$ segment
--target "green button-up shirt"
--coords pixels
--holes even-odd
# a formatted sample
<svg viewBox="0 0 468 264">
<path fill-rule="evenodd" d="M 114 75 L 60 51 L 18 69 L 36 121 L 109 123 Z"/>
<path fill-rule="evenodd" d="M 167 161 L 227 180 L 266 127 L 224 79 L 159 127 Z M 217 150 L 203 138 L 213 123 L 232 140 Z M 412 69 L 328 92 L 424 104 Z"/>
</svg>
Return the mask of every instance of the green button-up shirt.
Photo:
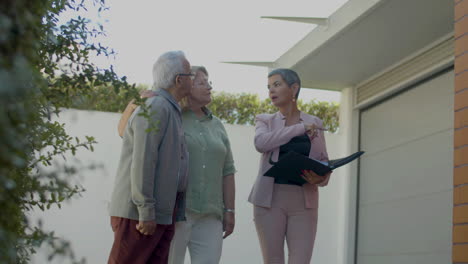
<svg viewBox="0 0 468 264">
<path fill-rule="evenodd" d="M 200 117 L 190 110 L 183 111 L 182 117 L 184 132 L 189 154 L 189 176 L 187 190 L 187 209 L 197 213 L 208 214 L 213 214 L 222 219 L 224 206 L 223 199 L 223 177 L 236 173 L 229 140 L 225 129 L 222 123 L 217 117 L 213 116 L 209 110 L 205 108 L 206 116 Z"/>
</svg>

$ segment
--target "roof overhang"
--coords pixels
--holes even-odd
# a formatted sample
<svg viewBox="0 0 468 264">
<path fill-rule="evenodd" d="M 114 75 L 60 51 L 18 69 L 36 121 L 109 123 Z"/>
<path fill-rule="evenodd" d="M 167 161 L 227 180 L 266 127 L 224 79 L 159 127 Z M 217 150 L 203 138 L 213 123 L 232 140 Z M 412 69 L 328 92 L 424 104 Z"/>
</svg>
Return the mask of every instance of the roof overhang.
<svg viewBox="0 0 468 264">
<path fill-rule="evenodd" d="M 271 68 L 291 68 L 298 72 L 302 80 L 303 87 L 338 91 L 355 85 L 382 71 L 453 31 L 454 17 L 454 1 L 442 0 L 350 0 L 328 18 L 326 25 L 319 25 L 274 62 L 251 63 L 260 66 L 267 66 Z"/>
</svg>

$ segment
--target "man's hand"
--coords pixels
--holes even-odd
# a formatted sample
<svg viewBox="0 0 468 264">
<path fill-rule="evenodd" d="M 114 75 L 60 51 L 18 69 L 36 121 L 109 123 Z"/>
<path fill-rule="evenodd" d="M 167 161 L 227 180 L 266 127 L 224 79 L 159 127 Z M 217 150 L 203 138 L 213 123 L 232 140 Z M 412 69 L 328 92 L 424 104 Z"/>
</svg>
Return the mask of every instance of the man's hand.
<svg viewBox="0 0 468 264">
<path fill-rule="evenodd" d="M 318 184 L 325 180 L 331 173 L 331 171 L 326 174 L 327 175 L 321 176 L 319 175 L 314 172 L 315 171 L 309 170 L 303 170 L 302 172 L 303 174 L 301 175 L 303 179 L 312 184 Z"/>
<path fill-rule="evenodd" d="M 223 228 L 224 234 L 223 239 L 227 237 L 233 233 L 235 225 L 235 214 L 232 212 L 225 212 L 224 215 L 223 224 Z"/>
<path fill-rule="evenodd" d="M 155 221 L 139 221 L 139 222 L 136 226 L 136 228 L 141 234 L 146 235 L 153 235 L 156 230 L 157 224 Z"/>
</svg>

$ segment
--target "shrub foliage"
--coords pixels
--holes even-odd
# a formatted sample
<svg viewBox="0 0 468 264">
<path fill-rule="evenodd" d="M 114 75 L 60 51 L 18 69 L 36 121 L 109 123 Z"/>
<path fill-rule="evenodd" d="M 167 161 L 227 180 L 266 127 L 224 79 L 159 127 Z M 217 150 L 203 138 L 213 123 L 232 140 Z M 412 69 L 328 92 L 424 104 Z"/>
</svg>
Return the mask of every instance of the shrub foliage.
<svg viewBox="0 0 468 264">
<path fill-rule="evenodd" d="M 86 13 L 87 8 L 94 8 L 100 12 L 106 9 L 103 0 L 1 0 L 0 5 L 0 184 L 0 263 L 27 263 L 35 249 L 45 243 L 51 246 L 50 258 L 57 254 L 66 255 L 72 262 L 77 262 L 68 243 L 43 229 L 40 223 L 33 222 L 28 215 L 31 210 L 46 210 L 53 206 L 60 206 L 66 200 L 83 191 L 81 186 L 72 184 L 77 169 L 65 161 L 59 166 L 51 166 L 53 161 L 70 153 L 74 154 L 80 147 L 92 150 L 95 139 L 90 136 L 83 138 L 73 138 L 64 131 L 64 124 L 54 121 L 52 117 L 60 113 L 60 109 L 71 107 L 75 97 L 88 97 L 94 86 L 111 86 L 118 94 L 137 95 L 135 87 L 127 84 L 125 78 L 119 78 L 112 68 L 102 69 L 91 62 L 92 56 L 113 56 L 113 51 L 97 42 L 97 38 L 104 34 L 103 27 L 81 16 Z M 64 12 L 71 18 L 66 21 L 61 21 Z"/>
</svg>

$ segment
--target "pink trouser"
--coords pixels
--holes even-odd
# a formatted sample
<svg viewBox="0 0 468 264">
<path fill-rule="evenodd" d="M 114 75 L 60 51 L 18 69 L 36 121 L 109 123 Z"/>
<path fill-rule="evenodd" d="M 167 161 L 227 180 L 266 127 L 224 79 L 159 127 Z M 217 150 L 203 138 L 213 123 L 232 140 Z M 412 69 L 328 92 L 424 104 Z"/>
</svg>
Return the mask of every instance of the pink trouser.
<svg viewBox="0 0 468 264">
<path fill-rule="evenodd" d="M 317 226 L 317 208 L 310 209 L 305 207 L 304 194 L 301 186 L 281 184 L 275 184 L 274 188 L 271 208 L 254 206 L 254 219 L 260 243 L 265 264 L 284 264 L 284 241 L 286 240 L 288 248 L 288 264 L 306 264 L 310 263 L 312 255 Z"/>
</svg>

